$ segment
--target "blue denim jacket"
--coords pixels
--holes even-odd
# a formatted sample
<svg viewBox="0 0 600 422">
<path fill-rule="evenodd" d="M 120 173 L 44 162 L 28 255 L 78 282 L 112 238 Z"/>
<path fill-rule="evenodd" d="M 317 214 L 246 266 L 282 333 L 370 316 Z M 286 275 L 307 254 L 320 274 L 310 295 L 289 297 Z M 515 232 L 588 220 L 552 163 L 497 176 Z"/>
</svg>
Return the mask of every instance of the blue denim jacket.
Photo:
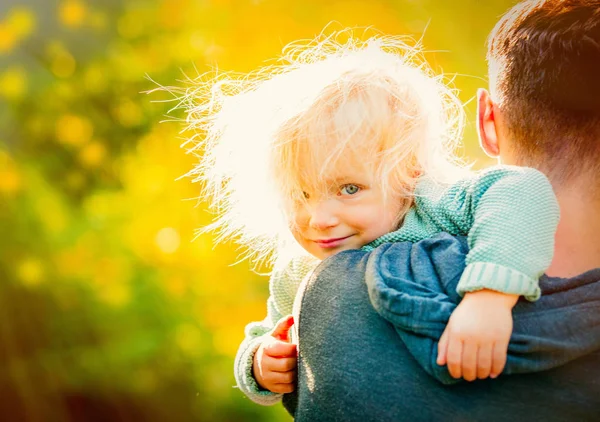
<svg viewBox="0 0 600 422">
<path fill-rule="evenodd" d="M 600 421 L 600 268 L 571 279 L 543 277 L 540 281 L 543 297 L 536 303 L 520 302 L 514 309 L 514 328 L 506 370 L 499 378 L 445 385 L 450 380 L 446 368 L 435 365 L 437 341 L 459 299 L 455 287 L 463 268 L 467 249 L 465 240 L 443 234 L 414 244 L 404 243 L 382 245 L 373 252 L 345 251 L 323 261 L 299 293 L 295 317 L 298 340 L 298 379 L 296 392 L 284 396 L 283 404 L 297 421 L 477 421 L 482 420 L 512 422 L 522 420 L 565 421 Z"/>
<path fill-rule="evenodd" d="M 460 301 L 456 288 L 464 267 L 468 247 L 465 238 L 453 238 L 445 233 L 413 245 L 409 243 L 385 244 L 374 251 L 368 258 L 365 277 L 371 303 L 376 311 L 393 325 L 410 352 L 426 371 L 444 384 L 451 384 L 458 381 L 450 376 L 446 366 L 441 367 L 436 364 L 438 341 L 445 328 L 450 316 Z M 508 350 L 507 362 L 503 375 L 536 372 L 559 366 L 600 348 L 600 280 L 584 276 L 571 279 L 563 279 L 544 276 L 540 279 L 540 286 L 543 292 L 542 298 L 536 304 L 522 300 L 514 308 L 514 328 Z"/>
</svg>

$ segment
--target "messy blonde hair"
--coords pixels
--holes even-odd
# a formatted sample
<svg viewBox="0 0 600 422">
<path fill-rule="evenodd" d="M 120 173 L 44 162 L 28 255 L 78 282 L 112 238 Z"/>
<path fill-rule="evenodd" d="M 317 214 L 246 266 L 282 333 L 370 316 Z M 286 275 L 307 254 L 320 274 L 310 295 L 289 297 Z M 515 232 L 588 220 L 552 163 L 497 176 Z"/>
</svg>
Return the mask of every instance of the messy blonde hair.
<svg viewBox="0 0 600 422">
<path fill-rule="evenodd" d="M 218 231 L 218 240 L 234 238 L 249 251 L 246 256 L 258 260 L 285 261 L 298 250 L 289 230 L 291 203 L 304 200 L 303 189 L 322 190 L 331 170 L 350 161 L 362 163 L 389 198 L 412 198 L 417 178 L 423 173 L 444 184 L 459 177 L 461 167 L 452 151 L 461 136 L 464 123 L 463 109 L 453 90 L 444 83 L 441 76 L 434 76 L 422 57 L 419 43 L 410 47 L 403 37 L 375 35 L 362 42 L 348 30 L 306 41 L 295 42 L 285 47 L 279 64 L 267 66 L 245 75 L 227 74 L 199 78 L 184 96 L 189 103 L 187 123 L 199 136 L 192 138 L 190 150 L 199 154 L 200 162 L 189 174 L 204 185 L 204 196 L 217 214 L 217 219 L 206 229 Z"/>
</svg>

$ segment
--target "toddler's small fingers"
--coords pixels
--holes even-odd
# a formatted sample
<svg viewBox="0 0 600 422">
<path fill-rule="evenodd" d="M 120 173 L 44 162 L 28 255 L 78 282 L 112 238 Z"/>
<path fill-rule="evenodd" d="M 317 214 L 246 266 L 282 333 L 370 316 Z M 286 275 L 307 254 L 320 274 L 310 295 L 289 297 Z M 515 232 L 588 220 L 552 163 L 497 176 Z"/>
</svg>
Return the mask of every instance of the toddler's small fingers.
<svg viewBox="0 0 600 422">
<path fill-rule="evenodd" d="M 467 381 L 472 381 L 476 379 L 477 373 L 477 369 L 478 349 L 479 347 L 477 343 L 471 341 L 467 341 L 463 343 L 462 368 L 462 377 Z"/>
<path fill-rule="evenodd" d="M 289 384 L 293 386 L 296 382 L 296 371 L 279 372 L 270 370 L 265 370 L 262 377 L 262 381 L 261 386 L 266 389 L 273 392 L 285 392 L 277 389 Z"/>
<path fill-rule="evenodd" d="M 295 383 L 285 383 L 281 384 L 274 384 L 269 390 L 275 393 L 279 393 L 283 394 L 292 393 L 295 389 Z"/>
<path fill-rule="evenodd" d="M 270 357 L 272 360 L 270 367 L 273 371 L 282 372 L 290 371 L 296 369 L 297 365 L 297 357 L 274 358 Z"/>
<path fill-rule="evenodd" d="M 440 339 L 438 345 L 438 354 L 437 358 L 436 363 L 441 366 L 445 365 L 447 361 L 448 334 L 446 330 L 445 330 Z"/>
<path fill-rule="evenodd" d="M 277 358 L 297 357 L 297 346 L 294 344 L 276 340 L 273 340 L 264 346 L 264 353 L 269 356 Z"/>
<path fill-rule="evenodd" d="M 492 368 L 493 352 L 493 343 L 485 343 L 481 345 L 478 351 L 477 374 L 477 379 L 484 379 L 489 377 Z"/>
<path fill-rule="evenodd" d="M 297 381 L 296 380 L 296 371 L 288 371 L 284 372 L 275 372 L 278 374 L 277 379 L 278 379 L 280 384 L 292 384 Z"/>
<path fill-rule="evenodd" d="M 507 357 L 507 352 L 508 344 L 504 343 L 496 343 L 494 346 L 492 367 L 490 377 L 495 378 L 501 374 L 505 366 Z"/>
<path fill-rule="evenodd" d="M 461 378 L 462 374 L 461 364 L 462 360 L 462 352 L 463 344 L 461 340 L 456 340 L 451 337 L 448 339 L 447 354 L 447 364 L 449 372 L 453 378 Z"/>
<path fill-rule="evenodd" d="M 269 383 L 274 384 L 285 384 L 294 383 L 296 379 L 296 371 L 290 371 L 282 372 L 270 371 L 265 378 L 267 379 Z"/>
</svg>

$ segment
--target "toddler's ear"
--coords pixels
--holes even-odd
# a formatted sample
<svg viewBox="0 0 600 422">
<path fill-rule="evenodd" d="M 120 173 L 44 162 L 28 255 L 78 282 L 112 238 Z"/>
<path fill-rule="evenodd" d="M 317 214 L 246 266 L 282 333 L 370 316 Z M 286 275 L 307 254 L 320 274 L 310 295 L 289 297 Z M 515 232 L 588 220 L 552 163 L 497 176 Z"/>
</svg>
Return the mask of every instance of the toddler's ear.
<svg viewBox="0 0 600 422">
<path fill-rule="evenodd" d="M 497 106 L 493 101 L 488 91 L 480 88 L 477 92 L 477 129 L 480 145 L 486 154 L 493 158 L 498 158 L 500 154 L 498 138 L 496 115 Z"/>
</svg>

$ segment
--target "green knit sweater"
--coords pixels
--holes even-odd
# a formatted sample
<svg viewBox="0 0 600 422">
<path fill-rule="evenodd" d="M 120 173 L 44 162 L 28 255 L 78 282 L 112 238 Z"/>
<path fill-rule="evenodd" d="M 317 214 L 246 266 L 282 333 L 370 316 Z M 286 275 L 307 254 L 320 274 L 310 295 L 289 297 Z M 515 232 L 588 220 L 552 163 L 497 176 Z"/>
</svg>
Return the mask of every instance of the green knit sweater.
<svg viewBox="0 0 600 422">
<path fill-rule="evenodd" d="M 386 242 L 419 241 L 441 232 L 468 236 L 469 252 L 466 259 L 466 266 L 458 286 L 458 294 L 486 288 L 506 293 L 522 295 L 529 300 L 536 300 L 540 294 L 538 279 L 551 263 L 554 247 L 554 237 L 559 217 L 559 208 L 550 183 L 543 174 L 534 169 L 510 166 L 497 166 L 478 173 L 451 186 L 440 185 L 425 177 L 420 178 L 415 191 L 415 203 L 406 216 L 400 228 L 377 239 L 361 249 L 370 250 Z M 280 400 L 282 395 L 261 389 L 253 378 L 252 367 L 254 355 L 264 337 L 269 335 L 279 319 L 291 313 L 296 293 L 301 282 L 321 262 L 313 257 L 303 256 L 294 260 L 284 269 L 272 273 L 270 281 L 270 296 L 267 302 L 267 316 L 263 321 L 251 323 L 246 327 L 246 336 L 238 351 L 235 362 L 235 375 L 238 386 L 248 397 L 257 403 L 265 405 L 273 404 Z"/>
</svg>

